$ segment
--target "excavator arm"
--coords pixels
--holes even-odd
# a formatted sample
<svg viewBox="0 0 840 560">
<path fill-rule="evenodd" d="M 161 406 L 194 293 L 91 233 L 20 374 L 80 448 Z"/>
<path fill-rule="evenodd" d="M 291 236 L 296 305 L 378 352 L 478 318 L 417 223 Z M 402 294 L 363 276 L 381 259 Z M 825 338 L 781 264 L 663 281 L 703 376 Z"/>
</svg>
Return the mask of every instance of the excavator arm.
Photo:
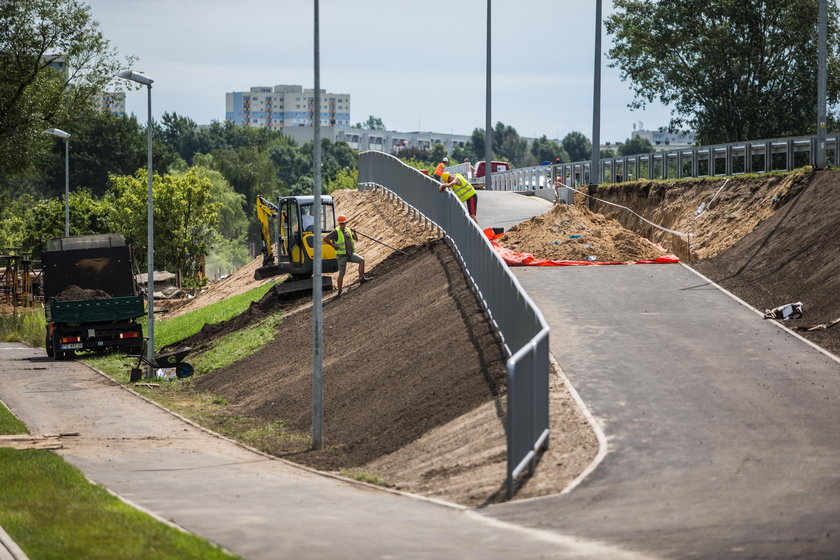
<svg viewBox="0 0 840 560">
<path fill-rule="evenodd" d="M 257 195 L 256 203 L 257 217 L 261 226 L 261 232 L 263 244 L 262 250 L 263 254 L 263 267 L 275 265 L 276 257 L 271 241 L 270 230 L 270 220 L 275 217 L 278 211 L 277 206 L 273 204 L 260 195 Z"/>
</svg>

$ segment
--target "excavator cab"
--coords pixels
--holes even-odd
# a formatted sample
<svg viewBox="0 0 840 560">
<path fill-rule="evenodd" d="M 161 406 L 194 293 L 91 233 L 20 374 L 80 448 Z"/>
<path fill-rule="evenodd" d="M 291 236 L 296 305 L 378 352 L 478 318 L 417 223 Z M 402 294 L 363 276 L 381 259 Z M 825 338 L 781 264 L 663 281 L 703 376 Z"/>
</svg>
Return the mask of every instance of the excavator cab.
<svg viewBox="0 0 840 560">
<path fill-rule="evenodd" d="M 263 239 L 263 265 L 255 273 L 255 279 L 261 279 L 282 274 L 289 274 L 295 279 L 301 280 L 311 278 L 313 273 L 314 245 L 314 196 L 302 196 L 280 197 L 276 206 L 258 195 L 257 200 L 257 214 L 261 224 Z M 321 196 L 321 222 L 322 238 L 329 234 L 335 227 L 335 214 L 332 196 Z M 322 272 L 327 273 L 336 272 L 338 268 L 335 248 L 322 242 Z M 270 240 L 269 221 L 276 217 L 276 230 L 277 248 L 276 252 Z"/>
</svg>

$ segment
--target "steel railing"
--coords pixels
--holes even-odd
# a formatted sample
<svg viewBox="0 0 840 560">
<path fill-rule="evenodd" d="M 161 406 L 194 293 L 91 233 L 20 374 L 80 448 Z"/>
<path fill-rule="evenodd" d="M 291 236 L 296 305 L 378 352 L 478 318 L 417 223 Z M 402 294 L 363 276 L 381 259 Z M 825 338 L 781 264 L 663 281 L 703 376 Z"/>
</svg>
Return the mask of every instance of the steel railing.
<svg viewBox="0 0 840 560">
<path fill-rule="evenodd" d="M 679 179 L 688 177 L 727 176 L 748 173 L 760 173 L 778 170 L 790 170 L 807 165 L 814 165 L 817 145 L 817 135 L 737 142 L 706 146 L 665 149 L 656 152 L 600 159 L 598 184 L 612 183 L 642 179 Z M 492 174 L 492 190 L 530 191 L 552 188 L 555 178 L 560 177 L 567 186 L 590 184 L 591 160 L 522 168 Z M 833 134 L 826 137 L 826 160 L 840 167 L 840 134 Z"/>
<path fill-rule="evenodd" d="M 399 197 L 401 201 L 443 231 L 447 242 L 457 255 L 485 310 L 498 329 L 507 354 L 507 489 L 509 498 L 513 495 L 516 478 L 526 469 L 533 472 L 539 450 L 548 446 L 549 328 L 539 310 L 498 255 L 476 223 L 470 219 L 463 204 L 449 190 L 444 194 L 437 190 L 438 182 L 390 155 L 375 151 L 366 151 L 359 155 L 359 190 L 382 188 Z"/>
</svg>

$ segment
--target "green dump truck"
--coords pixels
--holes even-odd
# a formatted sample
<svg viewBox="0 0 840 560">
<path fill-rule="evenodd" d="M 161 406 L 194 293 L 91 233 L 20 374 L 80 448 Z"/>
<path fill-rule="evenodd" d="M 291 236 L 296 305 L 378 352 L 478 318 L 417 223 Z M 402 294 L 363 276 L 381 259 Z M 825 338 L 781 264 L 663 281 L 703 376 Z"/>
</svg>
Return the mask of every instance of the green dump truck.
<svg viewBox="0 0 840 560">
<path fill-rule="evenodd" d="M 118 348 L 130 354 L 141 354 L 143 345 L 142 327 L 135 320 L 145 314 L 144 299 L 140 293 L 135 278 L 135 264 L 131 248 L 120 234 L 91 235 L 53 238 L 47 242 L 46 250 L 42 253 L 44 302 L 46 321 L 46 349 L 49 356 L 59 360 L 72 357 L 76 350 L 100 350 L 108 348 Z"/>
</svg>

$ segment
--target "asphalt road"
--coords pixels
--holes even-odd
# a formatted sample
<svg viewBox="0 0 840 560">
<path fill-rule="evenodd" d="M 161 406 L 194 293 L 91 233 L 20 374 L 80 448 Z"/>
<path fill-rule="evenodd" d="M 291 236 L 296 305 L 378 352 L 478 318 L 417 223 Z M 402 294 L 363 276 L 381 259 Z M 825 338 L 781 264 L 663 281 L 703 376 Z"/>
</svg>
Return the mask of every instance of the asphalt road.
<svg viewBox="0 0 840 560">
<path fill-rule="evenodd" d="M 542 268 L 521 268 L 514 271 L 551 326 L 550 350 L 605 431 L 609 450 L 604 460 L 584 482 L 571 493 L 533 501 L 492 506 L 486 514 L 518 524 L 566 532 L 670 558 L 779 558 L 838 559 L 840 550 L 840 363 L 755 313 L 681 264 Z"/>
</svg>

